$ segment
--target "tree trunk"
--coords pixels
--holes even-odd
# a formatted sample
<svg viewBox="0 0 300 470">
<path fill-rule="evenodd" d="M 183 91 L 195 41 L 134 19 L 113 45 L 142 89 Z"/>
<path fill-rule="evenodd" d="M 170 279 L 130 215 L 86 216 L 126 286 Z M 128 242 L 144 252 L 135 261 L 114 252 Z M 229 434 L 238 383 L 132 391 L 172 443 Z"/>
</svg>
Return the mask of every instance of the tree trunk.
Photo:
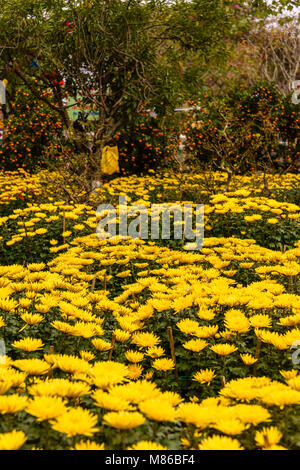
<svg viewBox="0 0 300 470">
<path fill-rule="evenodd" d="M 102 186 L 102 177 L 101 164 L 102 154 L 104 146 L 104 143 L 101 143 L 97 148 L 94 156 L 93 159 L 92 171 L 91 176 L 91 189 L 94 194 L 96 188 L 98 188 Z"/>
</svg>

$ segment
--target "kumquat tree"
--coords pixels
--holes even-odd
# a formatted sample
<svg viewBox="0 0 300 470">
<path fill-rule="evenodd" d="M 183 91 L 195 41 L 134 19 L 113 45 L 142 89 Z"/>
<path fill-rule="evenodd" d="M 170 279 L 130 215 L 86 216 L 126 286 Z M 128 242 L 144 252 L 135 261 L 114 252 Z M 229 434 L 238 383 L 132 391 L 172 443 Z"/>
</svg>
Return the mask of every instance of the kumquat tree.
<svg viewBox="0 0 300 470">
<path fill-rule="evenodd" d="M 0 0 L 0 450 L 43 451 L 101 451 L 106 464 L 138 463 L 138 451 L 148 451 L 157 464 L 184 463 L 183 454 L 196 464 L 199 451 L 300 450 L 300 188 L 299 105 L 300 77 L 298 48 L 299 16 L 297 1 L 239 1 L 238 5 L 229 0 Z"/>
</svg>

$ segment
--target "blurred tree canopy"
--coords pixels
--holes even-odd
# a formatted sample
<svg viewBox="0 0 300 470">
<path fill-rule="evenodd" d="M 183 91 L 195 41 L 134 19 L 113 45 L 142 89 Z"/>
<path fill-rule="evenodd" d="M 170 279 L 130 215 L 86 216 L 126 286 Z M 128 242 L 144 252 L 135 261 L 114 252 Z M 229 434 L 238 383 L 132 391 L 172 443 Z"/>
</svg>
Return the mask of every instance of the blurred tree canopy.
<svg viewBox="0 0 300 470">
<path fill-rule="evenodd" d="M 228 41 L 236 42 L 249 27 L 254 18 L 258 20 L 284 8 L 293 6 L 297 2 L 284 0 L 268 2 L 262 0 L 240 1 L 237 5 L 228 0 L 194 0 L 188 1 L 146 0 L 0 0 L 0 72 L 9 82 L 8 91 L 11 101 L 19 84 L 26 87 L 30 94 L 58 115 L 64 127 L 66 139 L 75 143 L 80 152 L 87 155 L 91 178 L 99 178 L 100 163 L 103 146 L 110 142 L 116 133 L 135 119 L 139 112 L 147 108 L 154 109 L 158 116 L 162 116 L 188 98 L 199 96 L 211 67 L 224 64 L 229 53 Z M 87 108 L 97 113 L 97 118 L 85 128 L 94 132 L 78 132 L 69 119 L 67 97 L 74 97 L 82 111 Z M 49 89 L 52 96 L 48 96 Z"/>
</svg>

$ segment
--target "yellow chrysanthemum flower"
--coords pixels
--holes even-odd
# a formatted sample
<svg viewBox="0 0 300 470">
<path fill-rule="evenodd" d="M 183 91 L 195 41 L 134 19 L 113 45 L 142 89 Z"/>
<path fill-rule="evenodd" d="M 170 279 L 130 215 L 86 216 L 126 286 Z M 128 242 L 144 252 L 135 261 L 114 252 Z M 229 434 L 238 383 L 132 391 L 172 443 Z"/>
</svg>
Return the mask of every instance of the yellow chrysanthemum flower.
<svg viewBox="0 0 300 470">
<path fill-rule="evenodd" d="M 222 343 L 224 344 L 219 344 L 213 345 L 210 349 L 214 351 L 217 354 L 222 356 L 226 356 L 233 353 L 233 352 L 237 351 L 237 348 L 235 346 L 228 343 Z"/>
<path fill-rule="evenodd" d="M 0 395 L 3 395 L 4 394 L 11 388 L 12 384 L 10 381 L 0 381 Z"/>
<path fill-rule="evenodd" d="M 270 316 L 262 314 L 255 314 L 254 316 L 253 314 L 249 320 L 252 327 L 257 328 L 271 328 L 272 324 L 272 320 Z"/>
<path fill-rule="evenodd" d="M 174 369 L 175 365 L 172 359 L 164 358 L 158 358 L 153 362 L 152 367 L 156 369 L 157 370 L 166 372 L 164 371 L 166 371 Z"/>
<path fill-rule="evenodd" d="M 132 334 L 128 331 L 125 331 L 120 329 L 116 329 L 112 331 L 115 336 L 116 340 L 117 341 L 122 343 L 130 339 L 131 335 Z"/>
<path fill-rule="evenodd" d="M 44 344 L 41 339 L 40 339 L 28 337 L 17 341 L 14 341 L 12 344 L 13 347 L 20 349 L 24 351 L 30 352 L 39 350 L 43 348 Z"/>
<path fill-rule="evenodd" d="M 51 419 L 56 418 L 66 412 L 66 401 L 60 397 L 48 396 L 37 396 L 28 402 L 28 406 L 26 408 L 26 412 L 36 417 L 38 421 L 42 421 Z"/>
<path fill-rule="evenodd" d="M 25 372 L 30 375 L 41 375 L 45 374 L 50 370 L 50 366 L 47 362 L 40 359 L 22 359 L 16 360 L 13 362 L 13 366 Z"/>
<path fill-rule="evenodd" d="M 208 386 L 215 377 L 215 371 L 210 369 L 202 369 L 193 375 L 193 380 L 201 383 L 202 384 L 208 384 Z"/>
<path fill-rule="evenodd" d="M 21 448 L 26 441 L 28 439 L 23 431 L 12 430 L 14 431 L 0 434 L 0 450 L 17 450 Z"/>
<path fill-rule="evenodd" d="M 214 435 L 212 436 L 207 438 L 201 441 L 199 445 L 199 450 L 243 450 L 243 448 L 239 442 L 238 440 L 225 436 Z"/>
<path fill-rule="evenodd" d="M 101 390 L 97 390 L 93 393 L 92 397 L 94 400 L 96 405 L 102 408 L 108 409 L 114 411 L 122 411 L 130 409 L 130 402 L 127 400 L 121 397 L 114 395 L 112 395 L 108 393 Z"/>
<path fill-rule="evenodd" d="M 90 451 L 94 450 L 96 451 L 101 450 L 105 450 L 105 444 L 103 443 L 99 444 L 95 442 L 89 440 L 85 441 L 81 440 L 81 441 L 75 444 L 74 448 L 69 449 L 71 450 L 86 451 Z"/>
<path fill-rule="evenodd" d="M 288 371 L 282 370 L 280 370 L 280 374 L 283 376 L 286 381 L 296 378 L 298 375 L 298 371 L 294 369 Z"/>
<path fill-rule="evenodd" d="M 123 382 L 127 377 L 129 373 L 128 367 L 124 364 L 113 361 L 104 361 L 100 362 L 95 362 L 89 373 L 92 378 L 95 385 L 100 388 L 104 389 L 115 384 Z"/>
<path fill-rule="evenodd" d="M 80 407 L 69 409 L 64 413 L 59 416 L 54 420 L 50 422 L 53 429 L 57 431 L 65 434 L 69 437 L 79 435 L 91 436 L 95 433 L 99 431 L 99 427 L 95 427 L 98 421 L 97 416 L 93 414 L 89 411 Z"/>
<path fill-rule="evenodd" d="M 128 365 L 128 375 L 129 379 L 134 380 L 138 378 L 142 375 L 143 369 L 141 365 L 135 363 Z"/>
<path fill-rule="evenodd" d="M 23 384 L 25 382 L 27 375 L 26 373 L 20 372 L 8 366 L 9 367 L 1 368 L 0 379 L 0 383 L 5 383 L 10 384 L 10 387 L 14 387 L 16 388 Z"/>
<path fill-rule="evenodd" d="M 151 382 L 148 380 L 141 380 L 134 382 L 130 382 L 126 384 L 122 385 L 115 385 L 109 389 L 109 393 L 116 396 L 121 397 L 129 401 L 134 404 L 137 404 L 145 400 L 155 397 L 159 396 L 161 393 L 157 387 L 155 383 Z"/>
<path fill-rule="evenodd" d="M 132 340 L 132 344 L 134 344 L 142 348 L 148 348 L 156 346 L 160 341 L 160 340 L 155 334 L 147 332 L 142 332 L 138 333 L 135 333 Z"/>
<path fill-rule="evenodd" d="M 286 388 L 287 389 L 277 389 L 274 387 L 266 387 L 266 389 L 263 389 L 261 395 L 260 400 L 264 403 L 270 406 L 279 406 L 280 408 L 284 408 L 284 406 L 294 405 L 300 403 L 300 391 L 295 390 Z"/>
<path fill-rule="evenodd" d="M 146 415 L 148 419 L 158 421 L 169 421 L 173 422 L 176 418 L 176 411 L 170 402 L 160 397 L 151 399 L 140 402 L 139 407 L 140 411 Z"/>
<path fill-rule="evenodd" d="M 210 425 L 213 421 L 213 418 L 210 416 L 206 407 L 202 407 L 197 403 L 192 402 L 188 403 L 184 403 L 180 404 L 177 410 L 177 419 L 187 424 L 192 424 L 200 429 L 204 429 Z"/>
<path fill-rule="evenodd" d="M 246 425 L 239 420 L 234 418 L 232 419 L 226 419 L 218 421 L 213 427 L 224 434 L 229 435 L 236 435 L 240 434 L 246 429 L 250 426 Z"/>
<path fill-rule="evenodd" d="M 257 362 L 258 359 L 257 359 L 251 355 L 249 354 L 240 354 L 240 356 L 242 360 L 245 365 L 251 365 Z"/>
<path fill-rule="evenodd" d="M 94 338 L 91 342 L 93 345 L 97 350 L 102 352 L 110 350 L 112 348 L 112 344 L 111 343 L 106 341 L 101 338 Z"/>
<path fill-rule="evenodd" d="M 258 446 L 261 447 L 266 448 L 264 449 L 269 448 L 274 445 L 277 445 L 282 437 L 282 433 L 275 427 L 273 426 L 268 428 L 264 427 L 261 431 L 257 431 L 255 435 L 255 440 Z"/>
<path fill-rule="evenodd" d="M 42 315 L 38 314 L 25 313 L 21 315 L 20 314 L 21 319 L 28 325 L 34 325 L 40 323 L 44 318 Z"/>
<path fill-rule="evenodd" d="M 183 345 L 184 348 L 190 350 L 194 352 L 199 352 L 203 350 L 208 344 L 206 341 L 199 338 L 200 339 L 193 339 L 186 342 Z"/>
<path fill-rule="evenodd" d="M 194 334 L 197 329 L 199 328 L 199 324 L 197 321 L 186 318 L 182 320 L 177 323 L 177 327 L 181 330 L 180 331 L 186 334 Z"/>
<path fill-rule="evenodd" d="M 22 395 L 16 394 L 11 394 L 9 395 L 0 395 L 0 413 L 2 414 L 6 414 L 15 413 L 24 409 L 27 403 L 27 397 Z"/>
<path fill-rule="evenodd" d="M 142 361 L 144 357 L 144 353 L 132 350 L 127 350 L 125 353 L 125 355 L 126 359 L 130 362 L 137 363 Z"/>
<path fill-rule="evenodd" d="M 249 322 L 244 313 L 239 310 L 236 310 L 232 309 L 225 313 L 225 323 L 224 321 L 225 326 L 228 330 L 233 331 L 239 333 L 245 333 L 249 330 L 250 326 Z"/>
<path fill-rule="evenodd" d="M 165 354 L 165 350 L 161 347 L 159 346 L 155 346 L 153 347 L 149 347 L 146 351 L 146 355 L 151 357 L 152 358 L 158 358 L 164 355 Z"/>
<path fill-rule="evenodd" d="M 0 310 L 4 310 L 6 312 L 14 312 L 17 306 L 17 302 L 12 299 L 4 298 L 0 298 Z"/>
<path fill-rule="evenodd" d="M 65 372 L 73 374 L 77 373 L 85 373 L 89 371 L 91 367 L 90 363 L 89 362 L 75 356 L 63 355 L 58 355 L 56 360 L 55 362 L 55 366 Z"/>
<path fill-rule="evenodd" d="M 38 396 L 56 396 L 72 398 L 77 398 L 90 393 L 90 386 L 86 383 L 78 380 L 74 381 L 62 378 L 58 378 L 54 379 L 42 380 L 34 384 L 29 387 L 29 391 L 31 395 Z"/>
<path fill-rule="evenodd" d="M 95 359 L 95 355 L 88 351 L 81 350 L 80 352 L 79 352 L 82 359 L 86 361 L 90 361 L 94 359 Z"/>
<path fill-rule="evenodd" d="M 104 415 L 103 420 L 103 424 L 122 430 L 135 428 L 145 423 L 145 417 L 140 413 L 138 412 L 122 411 L 119 412 L 110 412 Z"/>
<path fill-rule="evenodd" d="M 140 441 L 138 442 L 127 449 L 128 450 L 151 450 L 155 451 L 162 450 L 168 450 L 168 448 L 154 442 L 150 441 Z"/>
</svg>

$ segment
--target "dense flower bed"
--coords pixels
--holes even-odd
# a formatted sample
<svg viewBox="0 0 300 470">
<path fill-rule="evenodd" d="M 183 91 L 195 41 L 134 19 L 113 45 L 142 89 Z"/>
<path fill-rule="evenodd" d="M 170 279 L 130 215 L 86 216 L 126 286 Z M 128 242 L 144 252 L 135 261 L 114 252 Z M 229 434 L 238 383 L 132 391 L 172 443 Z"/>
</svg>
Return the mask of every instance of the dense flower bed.
<svg viewBox="0 0 300 470">
<path fill-rule="evenodd" d="M 225 175 L 215 174 L 216 194 L 211 194 L 201 184 L 204 175 L 187 175 L 180 186 L 176 175 L 165 174 L 146 178 L 121 178 L 105 185 L 85 204 L 67 204 L 46 193 L 38 180 L 24 179 L 24 190 L 33 184 L 33 197 L 17 208 L 6 198 L 1 219 L 2 237 L 2 264 L 0 268 L 0 337 L 6 356 L 0 356 L 0 449 L 218 449 L 299 449 L 299 416 L 300 394 L 299 366 L 293 358 L 300 336 L 300 283 L 299 208 L 287 194 L 295 190 L 298 177 L 291 174 L 282 179 L 270 177 L 268 197 L 264 196 L 262 181 L 240 176 L 232 192 L 223 193 Z M 141 201 L 149 208 L 151 202 L 205 202 L 205 241 L 201 251 L 185 251 L 181 242 L 172 243 L 124 238 L 100 240 L 95 233 L 97 222 L 95 209 L 100 202 L 108 201 L 116 203 L 119 193 L 127 195 L 131 203 Z M 8 182 L 1 193 L 14 195 L 12 183 Z"/>
</svg>

